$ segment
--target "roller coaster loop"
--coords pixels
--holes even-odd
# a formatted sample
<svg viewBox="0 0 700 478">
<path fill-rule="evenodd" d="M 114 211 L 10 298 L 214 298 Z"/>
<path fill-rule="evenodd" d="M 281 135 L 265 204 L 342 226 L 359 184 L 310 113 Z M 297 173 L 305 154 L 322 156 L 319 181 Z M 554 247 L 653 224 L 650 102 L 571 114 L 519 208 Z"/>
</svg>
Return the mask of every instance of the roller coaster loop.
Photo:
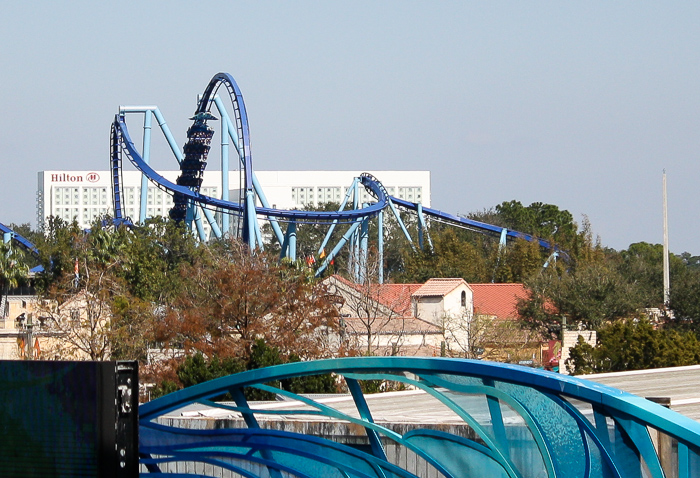
<svg viewBox="0 0 700 478">
<path fill-rule="evenodd" d="M 334 247 L 316 271 L 317 276 L 322 274 L 334 257 L 346 244 L 350 246 L 354 264 L 360 264 L 367 254 L 368 219 L 378 216 L 382 223 L 384 210 L 388 209 L 394 214 L 403 233 L 415 250 L 414 241 L 399 214 L 398 208 L 417 213 L 418 247 L 432 246 L 427 227 L 426 217 L 483 233 L 500 236 L 501 244 L 505 245 L 507 239 L 520 238 L 538 243 L 544 248 L 551 250 L 554 258 L 565 253 L 549 242 L 524 233 L 450 214 L 391 196 L 377 178 L 365 173 L 355 180 L 338 211 L 309 211 L 276 209 L 270 206 L 253 170 L 247 113 L 241 92 L 233 77 L 226 73 L 219 73 L 212 78 L 198 102 L 183 153 L 179 149 L 158 108 L 154 106 L 121 107 L 112 125 L 110 161 L 113 181 L 114 217 L 116 222 L 130 222 L 123 214 L 122 189 L 122 156 L 126 155 L 129 160 L 142 174 L 142 201 L 139 221 L 145 220 L 145 203 L 146 181 L 150 180 L 157 187 L 173 195 L 175 205 L 170 213 L 172 219 L 185 222 L 189 228 L 194 223 L 201 239 L 206 240 L 201 216 L 209 222 L 213 234 L 217 237 L 232 231 L 237 234 L 254 249 L 264 247 L 258 217 L 267 219 L 282 250 L 282 257 L 296 258 L 296 223 L 330 224 L 329 230 L 319 252 L 324 251 L 336 224 L 343 223 L 350 224 L 350 228 Z M 211 112 L 214 105 L 219 113 L 222 127 L 221 148 L 222 196 L 217 198 L 201 194 L 200 188 L 207 161 L 213 130 L 208 123 L 219 119 Z M 180 167 L 180 174 L 175 184 L 156 172 L 149 164 L 151 119 L 153 115 L 156 119 Z M 229 140 L 233 143 L 234 153 L 240 161 L 239 174 L 243 174 L 238 202 L 229 200 Z M 131 113 L 144 114 L 143 153 L 139 152 L 131 139 L 125 117 Z M 233 116 L 229 114 L 217 92 L 223 84 L 233 106 Z M 369 204 L 361 204 L 358 186 L 363 187 L 375 200 Z M 383 255 L 383 231 L 379 227 L 378 247 L 380 259 Z M 279 222 L 288 222 L 287 232 L 283 233 Z M 344 210 L 352 195 L 352 209 Z M 240 222 L 231 227 L 229 222 L 232 218 Z M 221 226 L 214 213 L 220 213 Z"/>
</svg>

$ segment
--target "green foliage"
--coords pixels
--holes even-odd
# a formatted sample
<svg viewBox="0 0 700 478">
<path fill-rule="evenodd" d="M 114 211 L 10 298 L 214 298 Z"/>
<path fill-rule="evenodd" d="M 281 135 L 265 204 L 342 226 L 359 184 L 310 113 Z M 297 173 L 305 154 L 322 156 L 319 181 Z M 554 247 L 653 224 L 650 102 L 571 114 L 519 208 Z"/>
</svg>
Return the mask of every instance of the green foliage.
<svg viewBox="0 0 700 478">
<path fill-rule="evenodd" d="M 618 270 L 634 284 L 638 294 L 642 299 L 643 307 L 661 307 L 664 301 L 663 294 L 663 246 L 659 244 L 651 244 L 644 242 L 629 245 L 628 249 L 620 252 L 619 257 L 620 262 Z M 670 274 L 675 280 L 685 272 L 685 266 L 679 256 L 669 255 Z"/>
<path fill-rule="evenodd" d="M 301 361 L 299 357 L 292 355 L 286 359 L 282 357 L 278 348 L 267 344 L 263 339 L 257 339 L 253 344 L 250 356 L 247 362 L 234 357 L 228 357 L 222 358 L 215 356 L 208 360 L 199 352 L 189 356 L 179 365 L 176 371 L 177 378 L 183 387 L 189 387 L 215 379 L 244 371 Z M 320 375 L 304 377 L 295 377 L 283 380 L 267 383 L 267 385 L 296 393 L 337 393 L 336 381 L 331 374 Z M 247 400 L 275 400 L 274 394 L 269 392 L 252 388 L 246 388 L 245 393 Z M 159 394 L 166 390 L 174 391 L 180 388 L 172 380 L 164 379 L 157 389 Z M 231 400 L 230 395 L 226 394 L 218 399 Z"/>
<path fill-rule="evenodd" d="M 77 222 L 68 223 L 56 217 L 50 217 L 47 221 L 43 235 L 37 238 L 35 245 L 39 251 L 39 260 L 45 271 L 39 278 L 37 284 L 40 289 L 47 289 L 50 284 L 73 274 L 78 246 L 84 236 L 84 232 L 79 228 Z"/>
<path fill-rule="evenodd" d="M 412 253 L 404 258 L 404 271 L 394 277 L 400 282 L 422 283 L 433 277 L 445 277 L 462 278 L 469 282 L 485 282 L 489 281 L 485 259 L 474 245 L 463 240 L 453 228 L 446 228 L 442 230 L 435 230 L 431 232 L 433 252 L 427 248 L 416 253 Z"/>
<path fill-rule="evenodd" d="M 570 212 L 565 210 L 560 210 L 557 206 L 538 202 L 533 203 L 525 208 L 519 201 L 509 201 L 496 206 L 496 212 L 505 227 L 546 239 L 551 238 L 564 249 L 569 249 L 576 239 L 577 233 L 577 227 Z"/>
<path fill-rule="evenodd" d="M 177 376 L 184 387 L 189 387 L 201 383 L 225 376 L 231 375 L 245 370 L 244 366 L 239 360 L 229 357 L 222 359 L 216 356 L 207 362 L 200 352 L 188 357 L 177 369 Z"/>
<path fill-rule="evenodd" d="M 577 374 L 610 372 L 700 364 L 700 342 L 695 334 L 671 329 L 657 329 L 646 319 L 628 319 L 610 323 L 598 331 L 598 343 L 594 348 L 580 340 L 577 345 L 571 349 L 571 357 L 567 362 L 567 368 Z"/>
<path fill-rule="evenodd" d="M 123 248 L 124 263 L 121 272 L 133 295 L 144 300 L 168 303 L 177 296 L 184 286 L 179 270 L 183 265 L 191 263 L 204 252 L 196 244 L 194 237 L 185 230 L 184 226 L 160 218 L 156 218 L 148 221 L 144 227 L 132 229 Z"/>
<path fill-rule="evenodd" d="M 23 253 L 15 247 L 12 247 L 11 244 L 0 241 L 0 290 L 4 295 L 11 288 L 13 288 L 24 282 L 28 275 L 29 269 L 25 262 L 25 257 Z"/>
<path fill-rule="evenodd" d="M 670 295 L 670 307 L 674 313 L 675 319 L 674 323 L 676 327 L 695 331 L 697 335 L 700 334 L 700 271 L 693 269 L 688 269 L 685 273 L 678 276 L 671 282 Z"/>
<path fill-rule="evenodd" d="M 155 399 L 181 389 L 181 388 L 175 381 L 171 380 L 165 379 L 158 384 L 151 392 L 150 398 Z"/>
<path fill-rule="evenodd" d="M 528 297 L 518 302 L 518 310 L 526 326 L 532 329 L 548 332 L 561 323 L 561 317 L 566 317 L 569 324 L 581 325 L 588 329 L 595 330 L 605 323 L 627 317 L 643 305 L 634 287 L 616 270 L 609 268 L 605 263 L 595 262 L 580 266 L 576 269 L 568 271 L 559 266 L 548 268 L 526 282 Z"/>
<path fill-rule="evenodd" d="M 569 373 L 575 375 L 582 375 L 596 373 L 598 368 L 597 358 L 599 354 L 595 348 L 583 340 L 583 337 L 579 336 L 576 345 L 569 350 L 570 355 L 565 364 Z"/>
</svg>

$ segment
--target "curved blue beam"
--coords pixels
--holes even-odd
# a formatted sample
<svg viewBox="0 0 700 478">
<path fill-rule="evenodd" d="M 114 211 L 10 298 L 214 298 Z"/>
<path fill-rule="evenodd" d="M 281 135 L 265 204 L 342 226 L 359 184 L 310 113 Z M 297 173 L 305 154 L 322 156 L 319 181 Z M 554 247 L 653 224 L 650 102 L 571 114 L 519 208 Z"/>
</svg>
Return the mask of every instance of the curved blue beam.
<svg viewBox="0 0 700 478">
<path fill-rule="evenodd" d="M 422 213 L 457 225 L 466 226 L 482 232 L 500 235 L 505 232 L 506 236 L 513 239 L 521 238 L 531 242 L 536 242 L 542 247 L 548 249 L 552 249 L 562 253 L 557 246 L 550 243 L 550 242 L 532 235 L 485 223 L 473 220 L 431 208 L 422 207 Z M 391 196 L 389 199 L 394 203 L 404 208 L 418 212 L 419 207 L 418 204 Z"/>
<path fill-rule="evenodd" d="M 204 113 L 210 111 L 215 96 L 218 89 L 221 85 L 225 85 L 229 91 L 229 95 L 233 104 L 239 138 L 239 144 L 242 149 L 242 159 L 244 170 L 245 190 L 249 191 L 253 189 L 252 170 L 253 172 L 250 142 L 249 128 L 247 114 L 241 91 L 233 77 L 229 73 L 219 72 L 211 79 L 202 96 L 195 114 Z"/>
<path fill-rule="evenodd" d="M 254 206 L 255 214 L 290 221 L 314 223 L 322 223 L 334 221 L 347 223 L 376 215 L 387 206 L 393 207 L 393 203 L 410 210 L 425 214 L 454 224 L 469 227 L 482 233 L 495 234 L 505 233 L 509 238 L 522 238 L 532 242 L 538 242 L 540 246 L 560 252 L 565 258 L 569 257 L 556 246 L 547 241 L 528 234 L 461 217 L 430 208 L 422 208 L 418 205 L 395 197 L 390 197 L 379 181 L 365 172 L 361 179 L 363 185 L 378 201 L 366 208 L 335 212 L 286 210 Z M 254 207 L 201 195 L 197 186 L 179 186 L 167 180 L 153 170 L 137 151 L 130 138 L 123 114 L 116 117 L 113 127 L 112 150 L 112 159 L 111 163 L 116 191 L 121 180 L 121 150 L 116 143 L 121 141 L 131 161 L 137 168 L 159 187 L 175 195 L 202 206 L 248 214 Z M 246 203 L 254 189 L 254 180 L 247 112 L 241 91 L 234 78 L 229 73 L 219 72 L 210 80 L 198 104 L 194 118 L 201 118 L 209 112 L 215 101 L 217 91 L 223 84 L 227 89 L 234 109 L 235 125 L 238 141 L 238 152 L 243 166 L 246 196 Z M 252 218 L 244 222 L 244 239 L 250 242 L 251 236 L 249 223 Z M 121 193 L 115 192 L 115 203 L 121 208 Z M 202 168 L 206 166 L 206 154 L 203 154 Z M 115 216 L 121 216 L 121 210 L 117 208 Z M 226 127 L 221 134 L 226 134 Z"/>
<path fill-rule="evenodd" d="M 168 180 L 154 170 L 150 165 L 145 162 L 139 153 L 129 135 L 128 128 L 122 115 L 116 115 L 113 125 L 119 131 L 123 147 L 133 165 L 158 186 L 170 192 L 178 193 L 196 202 L 210 207 L 233 211 L 241 212 L 245 206 L 237 203 L 225 201 L 192 191 L 187 187 L 178 185 Z M 357 219 L 376 215 L 387 205 L 387 196 L 383 193 L 383 188 L 377 181 L 363 175 L 360 180 L 366 188 L 378 197 L 377 203 L 366 208 L 347 211 L 309 211 L 287 210 L 259 207 L 255 206 L 256 214 L 290 220 L 295 220 L 303 222 L 326 222 L 336 220 L 343 222 L 352 222 Z"/>
<path fill-rule="evenodd" d="M 575 377 L 505 363 L 460 359 L 408 357 L 365 357 L 361 358 L 345 358 L 293 363 L 248 371 L 214 380 L 178 391 L 141 405 L 139 409 L 140 419 L 149 420 L 201 398 L 219 395 L 234 387 L 243 387 L 306 375 L 385 372 L 399 370 L 410 370 L 416 373 L 449 373 L 461 376 L 470 376 L 507 382 L 526 386 L 557 395 L 562 395 L 602 406 L 638 417 L 653 426 L 687 442 L 700 444 L 700 423 L 647 400 L 617 389 Z"/>
<path fill-rule="evenodd" d="M 157 425 L 154 420 L 169 412 L 195 402 L 217 407 L 207 399 L 227 392 L 242 397 L 242 390 L 248 387 L 277 392 L 300 403 L 284 410 L 260 409 L 242 399 L 235 406 L 221 405 L 224 410 L 238 411 L 249 417 L 252 436 L 268 433 L 257 429 L 256 414 L 323 415 L 332 420 L 343 420 L 365 428 L 369 436 L 379 433 L 416 453 L 448 477 L 467 476 L 498 476 L 513 478 L 532 475 L 554 477 L 638 476 L 643 462 L 648 466 L 652 477 L 664 477 L 663 472 L 647 428 L 655 428 L 679 442 L 678 476 L 688 478 L 700 472 L 700 424 L 650 401 L 606 386 L 573 377 L 507 364 L 460 359 L 389 357 L 365 357 L 302 362 L 253 370 L 215 380 L 176 392 L 140 406 L 141 426 L 149 429 L 146 450 L 157 450 L 157 454 L 174 457 L 186 442 L 168 441 L 172 433 L 203 436 L 228 433 L 221 429 L 196 432 L 180 428 Z M 422 389 L 465 420 L 478 435 L 476 439 L 418 428 L 400 433 L 375 422 L 357 386 L 353 397 L 360 417 L 348 415 L 333 408 L 333 401 L 320 403 L 309 397 L 270 387 L 266 383 L 301 376 L 324 374 L 331 373 L 351 383 L 355 380 L 388 380 L 402 382 Z M 522 448 L 522 436 L 499 435 L 497 429 L 505 425 L 500 410 L 506 406 L 523 421 L 516 420 L 505 428 L 527 426 L 537 443 L 536 448 Z M 265 442 L 271 450 L 279 450 L 284 441 L 294 440 L 292 434 L 275 431 L 275 439 L 268 435 Z M 471 416 L 475 412 L 483 414 L 485 409 L 470 404 L 466 397 L 486 397 L 490 418 Z M 525 464 L 517 453 L 531 454 L 535 450 L 541 457 L 541 466 L 536 461 Z M 213 450 L 202 443 L 200 453 L 205 456 Z M 383 452 L 375 450 L 371 455 L 380 460 Z M 192 458 L 197 456 L 198 450 L 188 448 Z M 152 432 L 164 431 L 162 439 Z M 594 414 L 596 418 L 583 416 L 583 412 Z M 152 448 L 164 439 L 163 447 Z M 266 456 L 274 461 L 274 451 Z"/>
<path fill-rule="evenodd" d="M 36 255 L 40 254 L 38 250 L 34 244 L 5 225 L 0 222 L 0 232 L 4 234 L 10 234 L 12 239 L 26 250 Z"/>
</svg>

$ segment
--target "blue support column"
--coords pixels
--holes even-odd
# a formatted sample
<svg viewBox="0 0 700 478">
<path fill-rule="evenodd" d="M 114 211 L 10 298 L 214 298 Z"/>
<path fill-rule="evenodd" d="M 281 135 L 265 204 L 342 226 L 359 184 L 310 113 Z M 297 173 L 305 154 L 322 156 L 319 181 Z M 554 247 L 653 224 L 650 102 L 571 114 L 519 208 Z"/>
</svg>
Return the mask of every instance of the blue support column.
<svg viewBox="0 0 700 478">
<path fill-rule="evenodd" d="M 424 245 L 424 241 L 423 237 L 424 233 L 424 227 L 422 209 L 422 204 L 418 203 L 417 205 L 418 227 L 418 237 L 419 249 L 423 251 Z"/>
<path fill-rule="evenodd" d="M 200 208 L 211 227 L 212 232 L 217 239 L 222 238 L 222 232 L 218 224 L 214 215 L 211 210 L 201 207 Z"/>
<path fill-rule="evenodd" d="M 353 236 L 351 244 L 352 272 L 353 279 L 357 284 L 359 281 L 360 255 L 360 240 L 359 231 L 356 230 Z M 353 208 L 358 210 L 359 204 L 359 183 L 354 183 L 353 194 Z"/>
<path fill-rule="evenodd" d="M 336 225 L 338 224 L 338 219 L 332 221 L 332 223 L 328 230 L 324 239 L 321 245 L 318 250 L 318 254 L 321 254 L 331 237 Z M 343 211 L 350 197 L 353 193 L 355 186 L 359 181 L 358 178 L 354 178 L 353 182 L 346 194 L 338 209 L 338 213 L 339 212 Z"/>
<path fill-rule="evenodd" d="M 253 229 L 255 234 L 256 242 L 257 246 L 261 251 L 264 250 L 264 246 L 261 231 L 256 217 L 253 222 Z"/>
<path fill-rule="evenodd" d="M 358 411 L 362 420 L 369 423 L 374 423 L 370 410 L 357 380 L 346 377 L 346 382 L 350 391 Z M 379 435 L 376 431 L 369 428 L 365 428 L 369 440 L 373 455 L 378 458 L 385 460 L 387 459 L 384 448 L 381 442 Z"/>
<path fill-rule="evenodd" d="M 690 472 L 689 451 L 688 446 L 683 443 L 678 442 L 678 478 L 690 478 L 691 476 Z"/>
<path fill-rule="evenodd" d="M 350 239 L 353 235 L 359 226 L 359 222 L 354 222 L 346 232 L 338 243 L 333 249 L 324 260 L 322 264 L 316 272 L 314 277 L 320 277 L 333 259 L 342 248 Z"/>
<path fill-rule="evenodd" d="M 246 193 L 244 222 L 246 226 L 244 230 L 247 236 L 243 239 L 249 244 L 251 251 L 255 249 L 256 241 L 256 233 L 257 219 L 255 207 L 255 199 L 252 190 Z M 262 250 L 262 241 L 259 246 Z"/>
<path fill-rule="evenodd" d="M 508 230 L 504 227 L 501 232 L 499 243 L 499 254 L 506 247 L 507 237 Z"/>
<path fill-rule="evenodd" d="M 191 227 L 192 222 L 194 222 L 200 241 L 206 241 L 207 239 L 206 234 L 204 230 L 200 211 L 198 207 L 190 203 L 187 210 L 187 224 Z M 192 217 L 192 219 L 188 218 Z"/>
<path fill-rule="evenodd" d="M 383 249 L 384 243 L 383 234 L 383 211 L 378 212 L 378 283 L 383 285 L 384 279 L 384 256 Z"/>
<path fill-rule="evenodd" d="M 252 177 L 253 185 L 257 196 L 263 208 L 270 208 L 270 205 L 256 176 L 254 171 Z M 283 234 L 278 222 L 275 218 L 269 218 L 270 224 L 277 239 L 280 244 L 282 241 Z"/>
<path fill-rule="evenodd" d="M 296 261 L 296 221 L 291 221 L 288 226 L 287 234 L 289 238 L 288 242 L 289 244 L 289 251 L 288 256 L 291 261 Z"/>
<path fill-rule="evenodd" d="M 221 185 L 222 189 L 221 194 L 221 200 L 229 202 L 229 136 L 228 131 L 225 130 L 221 132 Z M 228 211 L 222 210 L 222 224 L 223 234 L 228 235 L 230 232 L 230 214 Z"/>
<path fill-rule="evenodd" d="M 422 251 L 424 247 L 425 238 L 426 238 L 430 249 L 432 252 L 433 248 L 432 242 L 427 226 L 427 224 L 421 203 L 417 203 L 416 208 L 418 220 L 419 240 L 419 246 Z"/>
<path fill-rule="evenodd" d="M 417 252 L 415 246 L 411 237 L 396 208 L 391 199 L 388 200 L 390 208 L 394 215 L 401 229 L 409 243 L 413 251 L 413 252 Z"/>
<path fill-rule="evenodd" d="M 368 239 L 369 217 L 362 218 L 360 234 L 360 254 L 358 283 L 364 284 L 369 278 L 367 277 L 368 263 Z M 363 204 L 363 208 L 368 205 Z"/>
<path fill-rule="evenodd" d="M 142 157 L 145 163 L 149 165 L 150 159 L 151 127 L 152 121 L 152 112 L 147 110 L 144 113 L 143 152 Z M 142 172 L 141 179 L 140 209 L 139 216 L 139 223 L 143 224 L 147 217 L 148 178 Z"/>
<path fill-rule="evenodd" d="M 171 149 L 175 156 L 178 163 L 181 163 L 183 159 L 183 156 L 165 120 L 158 108 L 153 107 L 152 112 L 156 119 Z"/>
<path fill-rule="evenodd" d="M 495 439 L 503 453 L 506 457 L 510 458 L 510 449 L 506 435 L 506 431 L 500 404 L 498 398 L 490 395 L 486 396 L 489 411 L 491 418 L 492 428 Z M 489 387 L 495 387 L 494 381 L 489 379 L 484 379 L 483 384 Z"/>
</svg>

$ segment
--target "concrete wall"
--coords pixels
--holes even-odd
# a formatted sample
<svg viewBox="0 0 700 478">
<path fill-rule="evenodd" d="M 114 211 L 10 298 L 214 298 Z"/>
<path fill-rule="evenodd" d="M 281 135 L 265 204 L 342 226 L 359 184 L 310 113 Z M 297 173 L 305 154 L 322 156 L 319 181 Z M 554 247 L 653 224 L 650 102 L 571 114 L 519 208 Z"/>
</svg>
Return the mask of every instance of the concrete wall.
<svg viewBox="0 0 700 478">
<path fill-rule="evenodd" d="M 567 374 L 566 365 L 566 361 L 570 356 L 570 349 L 576 345 L 578 341 L 578 337 L 581 336 L 585 342 L 592 346 L 596 346 L 597 336 L 596 331 L 582 330 L 566 330 L 563 335 L 560 363 L 559 369 L 560 373 Z"/>
</svg>

